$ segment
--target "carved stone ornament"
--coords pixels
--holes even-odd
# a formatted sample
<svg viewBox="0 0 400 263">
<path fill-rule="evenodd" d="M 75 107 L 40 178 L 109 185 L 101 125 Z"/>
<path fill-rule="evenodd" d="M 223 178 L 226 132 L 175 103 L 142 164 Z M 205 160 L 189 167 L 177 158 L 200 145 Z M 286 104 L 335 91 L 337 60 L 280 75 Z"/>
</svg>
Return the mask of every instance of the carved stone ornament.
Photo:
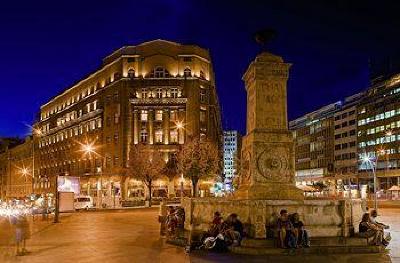
<svg viewBox="0 0 400 263">
<path fill-rule="evenodd" d="M 283 149 L 275 149 L 273 150 L 266 148 L 258 155 L 257 162 L 257 169 L 260 175 L 262 175 L 265 179 L 270 180 L 289 181 L 288 175 L 289 169 L 289 161 L 287 152 Z"/>
<path fill-rule="evenodd" d="M 242 158 L 241 173 L 242 179 L 242 183 L 247 182 L 249 181 L 251 174 L 251 169 L 250 165 L 251 159 L 251 154 L 249 151 L 245 151 L 243 154 Z"/>
</svg>

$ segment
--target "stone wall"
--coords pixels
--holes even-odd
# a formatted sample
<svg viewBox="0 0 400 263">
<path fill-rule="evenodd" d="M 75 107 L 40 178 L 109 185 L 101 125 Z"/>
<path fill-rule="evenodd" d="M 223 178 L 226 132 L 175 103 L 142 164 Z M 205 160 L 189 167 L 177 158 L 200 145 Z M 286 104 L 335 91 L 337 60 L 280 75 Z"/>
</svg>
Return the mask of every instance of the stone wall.
<svg viewBox="0 0 400 263">
<path fill-rule="evenodd" d="M 220 198 L 185 198 L 182 204 L 186 212 L 185 227 L 186 230 L 201 230 L 206 231 L 209 227 L 215 211 L 219 211 L 225 219 L 230 213 L 236 213 L 242 222 L 250 227 L 249 236 L 255 238 L 266 238 L 266 228 L 275 220 L 281 209 L 287 209 L 289 213 L 297 212 L 308 230 L 311 236 L 316 237 L 350 236 L 354 231 L 358 233 L 358 225 L 361 219 L 363 213 L 362 204 L 362 200 L 358 199 L 352 200 L 251 200 L 232 200 Z"/>
</svg>

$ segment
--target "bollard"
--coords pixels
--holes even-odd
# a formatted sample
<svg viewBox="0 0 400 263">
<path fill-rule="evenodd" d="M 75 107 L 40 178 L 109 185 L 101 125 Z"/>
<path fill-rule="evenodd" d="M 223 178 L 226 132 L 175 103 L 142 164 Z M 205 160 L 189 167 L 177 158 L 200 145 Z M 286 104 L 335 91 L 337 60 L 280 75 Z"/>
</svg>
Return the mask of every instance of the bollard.
<svg viewBox="0 0 400 263">
<path fill-rule="evenodd" d="M 167 207 L 167 203 L 164 197 L 160 203 L 159 216 L 158 220 L 160 224 L 160 236 L 165 236 L 166 232 L 166 225 Z"/>
</svg>

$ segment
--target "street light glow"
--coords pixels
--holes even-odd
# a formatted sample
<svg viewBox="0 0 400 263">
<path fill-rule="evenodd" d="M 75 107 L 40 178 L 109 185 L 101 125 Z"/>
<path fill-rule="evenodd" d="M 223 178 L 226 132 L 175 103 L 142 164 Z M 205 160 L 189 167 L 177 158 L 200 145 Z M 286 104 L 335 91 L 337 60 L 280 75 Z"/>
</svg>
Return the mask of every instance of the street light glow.
<svg viewBox="0 0 400 263">
<path fill-rule="evenodd" d="M 28 170 L 27 168 L 22 168 L 21 172 L 25 177 L 27 175 L 29 171 Z"/>
<path fill-rule="evenodd" d="M 181 121 L 177 121 L 179 122 L 176 122 L 176 126 L 178 129 L 182 129 L 183 127 L 183 123 Z"/>
</svg>

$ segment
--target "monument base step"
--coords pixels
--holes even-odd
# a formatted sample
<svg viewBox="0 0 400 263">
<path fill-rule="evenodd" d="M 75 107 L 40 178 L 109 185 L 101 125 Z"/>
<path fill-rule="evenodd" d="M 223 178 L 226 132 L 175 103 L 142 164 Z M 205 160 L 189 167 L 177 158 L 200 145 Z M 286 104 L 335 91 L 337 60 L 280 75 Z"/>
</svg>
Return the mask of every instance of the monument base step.
<svg viewBox="0 0 400 263">
<path fill-rule="evenodd" d="M 318 247 L 325 246 L 369 246 L 366 238 L 353 237 L 349 238 L 341 237 L 315 237 L 310 239 L 310 242 L 313 247 L 318 246 Z M 254 248 L 263 247 L 272 248 L 277 247 L 276 239 L 243 239 L 240 246 L 247 247 L 256 247 Z"/>
<path fill-rule="evenodd" d="M 383 253 L 385 249 L 380 246 L 322 246 L 318 247 L 318 246 L 308 248 L 290 249 L 286 249 L 267 247 L 249 247 L 240 246 L 236 247 L 231 247 L 230 250 L 233 253 L 249 255 L 295 255 L 314 254 L 318 255 L 331 254 L 362 254 L 379 253 Z"/>
</svg>

